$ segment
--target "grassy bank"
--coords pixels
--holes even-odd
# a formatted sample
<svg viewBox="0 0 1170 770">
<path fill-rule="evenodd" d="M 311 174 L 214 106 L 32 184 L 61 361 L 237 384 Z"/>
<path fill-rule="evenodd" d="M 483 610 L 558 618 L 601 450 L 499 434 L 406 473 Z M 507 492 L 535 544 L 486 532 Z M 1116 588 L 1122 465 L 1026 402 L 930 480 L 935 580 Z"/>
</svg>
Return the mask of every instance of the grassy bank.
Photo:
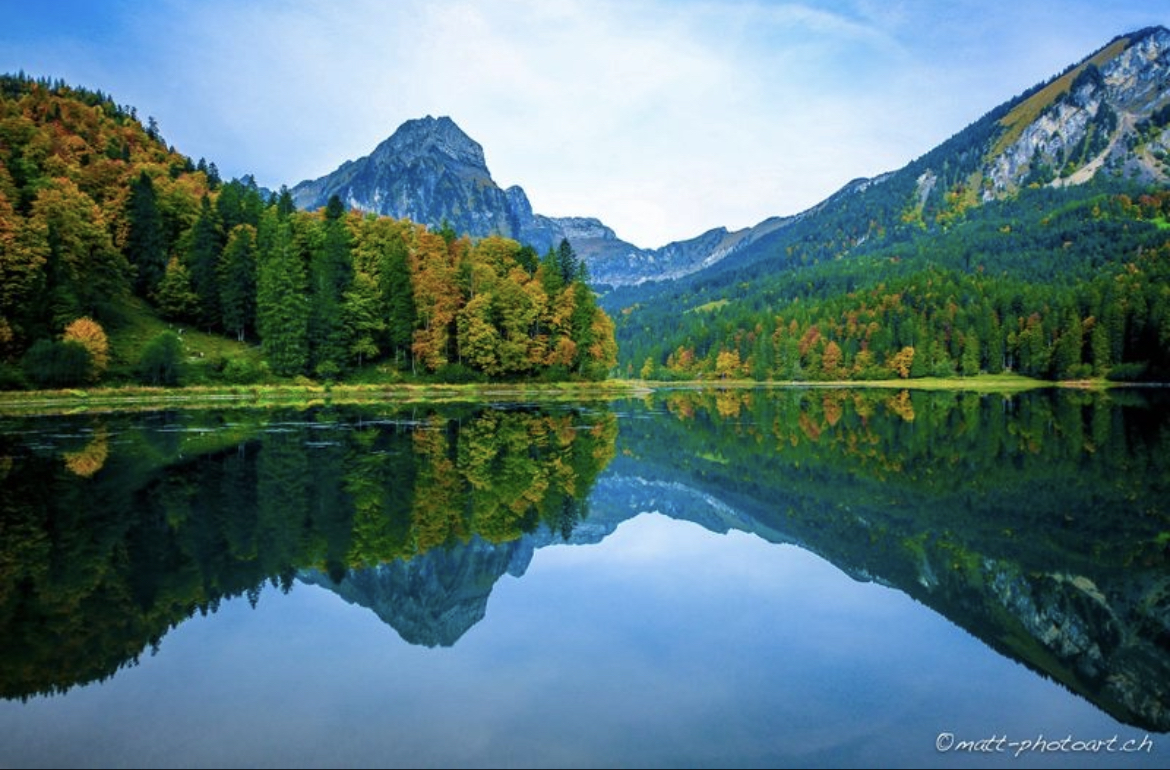
<svg viewBox="0 0 1170 770">
<path fill-rule="evenodd" d="M 1035 389 L 1056 387 L 1100 390 L 1124 385 L 1101 378 L 1059 381 L 1043 380 L 1008 373 L 994 375 L 984 374 L 972 377 L 953 377 L 949 378 L 931 377 L 911 379 L 818 381 L 762 382 L 751 380 L 712 380 L 644 383 L 650 389 L 717 388 L 841 388 L 863 389 L 868 388 L 922 390 L 956 390 L 995 393 L 1013 393 Z"/>
<path fill-rule="evenodd" d="M 598 383 L 421 384 L 416 383 L 307 385 L 196 386 L 170 388 L 133 386 L 105 388 L 0 392 L 0 414 L 57 414 L 87 411 L 103 412 L 232 407 L 307 406 L 329 403 L 415 403 L 525 401 L 585 401 L 646 394 L 651 390 L 643 384 L 631 381 L 607 381 Z"/>
<path fill-rule="evenodd" d="M 925 390 L 962 390 L 993 393 L 1013 393 L 1039 388 L 1062 387 L 1100 390 L 1119 385 L 1100 379 L 1054 382 L 1007 374 L 959 378 L 927 378 L 903 380 L 816 382 L 759 382 L 747 380 L 654 382 L 635 380 L 611 380 L 595 383 L 503 383 L 477 384 L 403 383 L 369 384 L 275 384 L 240 386 L 199 386 L 168 388 L 134 386 L 43 391 L 0 391 L 0 414 L 56 414 L 85 411 L 104 412 L 184 408 L 300 406 L 328 403 L 391 403 L 527 401 L 584 401 L 646 395 L 657 390 L 749 388 L 875 388 Z"/>
</svg>

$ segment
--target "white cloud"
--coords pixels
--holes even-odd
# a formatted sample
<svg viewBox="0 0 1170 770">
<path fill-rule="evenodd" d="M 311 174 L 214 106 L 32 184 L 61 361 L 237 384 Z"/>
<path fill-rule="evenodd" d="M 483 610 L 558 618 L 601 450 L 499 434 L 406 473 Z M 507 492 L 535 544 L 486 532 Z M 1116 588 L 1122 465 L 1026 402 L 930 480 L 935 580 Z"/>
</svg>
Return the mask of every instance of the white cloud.
<svg viewBox="0 0 1170 770">
<path fill-rule="evenodd" d="M 368 153 L 404 121 L 426 115 L 450 115 L 484 150 L 492 175 L 502 186 L 521 184 L 541 214 L 597 216 L 627 239 L 646 247 L 691 237 L 713 226 L 744 227 L 776 214 L 792 214 L 817 203 L 850 179 L 894 169 L 923 153 L 999 103 L 1061 69 L 1121 32 L 1162 21 L 1150 9 L 1099 0 L 1018 0 L 1012 3 L 858 0 L 853 2 L 738 0 L 352 0 L 346 3 L 213 0 L 197 4 L 173 2 L 103 7 L 81 2 L 64 14 L 21 4 L 22 23 L 0 31 L 0 67 L 61 76 L 108 92 L 159 120 L 164 136 L 184 153 L 216 162 L 226 176 L 254 173 L 262 184 L 278 186 L 325 174 L 343 162 Z"/>
</svg>

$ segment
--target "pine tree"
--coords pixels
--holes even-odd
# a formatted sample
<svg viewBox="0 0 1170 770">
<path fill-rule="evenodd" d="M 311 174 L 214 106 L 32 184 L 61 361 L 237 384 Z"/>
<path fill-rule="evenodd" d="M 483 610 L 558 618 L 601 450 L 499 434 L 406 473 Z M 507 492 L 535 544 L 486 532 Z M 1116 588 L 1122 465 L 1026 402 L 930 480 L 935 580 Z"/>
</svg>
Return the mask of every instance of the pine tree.
<svg viewBox="0 0 1170 770">
<path fill-rule="evenodd" d="M 556 263 L 563 284 L 568 285 L 579 278 L 579 266 L 577 257 L 575 252 L 567 238 L 562 238 L 556 253 Z"/>
<path fill-rule="evenodd" d="M 309 326 L 310 348 L 310 364 L 313 370 L 325 376 L 335 376 L 344 369 L 348 357 L 342 313 L 343 293 L 351 286 L 353 273 L 350 236 L 344 218 L 344 208 L 335 194 L 330 199 L 325 211 L 324 234 L 320 248 L 314 253 L 310 270 L 311 309 Z"/>
<path fill-rule="evenodd" d="M 287 220 L 278 220 L 278 211 L 274 208 L 262 218 L 259 241 L 272 243 L 271 252 L 259 254 L 260 261 L 257 285 L 257 322 L 265 356 L 275 374 L 290 376 L 304 373 L 309 363 L 307 282 L 303 264 L 294 247 L 291 226 Z"/>
<path fill-rule="evenodd" d="M 231 231 L 217 268 L 217 274 L 219 279 L 220 305 L 224 330 L 235 334 L 238 341 L 244 341 L 248 330 L 255 325 L 256 283 L 256 229 L 247 224 L 239 224 Z"/>
<path fill-rule="evenodd" d="M 191 278 L 191 285 L 199 301 L 199 322 L 210 329 L 221 321 L 219 302 L 219 283 L 217 268 L 223 248 L 222 235 L 217 216 L 208 196 L 204 195 L 201 200 L 199 216 L 192 228 L 186 262 Z"/>
<path fill-rule="evenodd" d="M 124 251 L 127 258 L 136 269 L 135 290 L 140 295 L 146 297 L 154 293 L 164 276 L 167 260 L 164 226 L 152 178 L 144 171 L 131 183 L 127 215 L 129 228 Z"/>
</svg>

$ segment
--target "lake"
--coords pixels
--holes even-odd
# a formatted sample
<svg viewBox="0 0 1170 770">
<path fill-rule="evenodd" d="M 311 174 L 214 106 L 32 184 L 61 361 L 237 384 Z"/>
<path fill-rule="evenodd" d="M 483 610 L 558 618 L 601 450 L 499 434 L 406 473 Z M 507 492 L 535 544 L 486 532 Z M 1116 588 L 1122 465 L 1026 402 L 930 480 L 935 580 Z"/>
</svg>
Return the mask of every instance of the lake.
<svg viewBox="0 0 1170 770">
<path fill-rule="evenodd" d="M 1167 767 L 1170 758 L 1170 393 L 1160 389 L 1040 390 L 1017 395 L 829 388 L 662 390 L 647 396 L 585 403 L 395 404 L 0 417 L 0 767 L 984 767 Z"/>
</svg>

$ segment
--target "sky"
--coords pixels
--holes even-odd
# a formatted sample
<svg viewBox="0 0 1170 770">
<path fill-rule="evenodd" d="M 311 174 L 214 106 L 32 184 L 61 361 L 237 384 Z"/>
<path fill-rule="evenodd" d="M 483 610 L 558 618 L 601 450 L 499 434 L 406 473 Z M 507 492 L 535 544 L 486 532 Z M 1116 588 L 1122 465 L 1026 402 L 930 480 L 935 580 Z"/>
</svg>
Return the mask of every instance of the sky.
<svg viewBox="0 0 1170 770">
<path fill-rule="evenodd" d="M 0 0 L 0 72 L 25 72 L 104 92 L 157 122 L 164 140 L 192 159 L 214 162 L 225 180 L 249 174 L 270 189 L 325 175 L 346 161 L 365 156 L 408 119 L 446 115 L 483 147 L 491 177 L 502 187 L 521 185 L 539 215 L 597 217 L 624 239 L 647 249 L 694 237 L 716 226 L 737 230 L 776 215 L 794 215 L 820 202 L 852 179 L 899 169 L 1013 96 L 1080 60 L 1118 35 L 1152 25 L 1170 26 L 1170 0 L 809 0 L 798 2 L 759 0 L 206 0 Z"/>
</svg>

